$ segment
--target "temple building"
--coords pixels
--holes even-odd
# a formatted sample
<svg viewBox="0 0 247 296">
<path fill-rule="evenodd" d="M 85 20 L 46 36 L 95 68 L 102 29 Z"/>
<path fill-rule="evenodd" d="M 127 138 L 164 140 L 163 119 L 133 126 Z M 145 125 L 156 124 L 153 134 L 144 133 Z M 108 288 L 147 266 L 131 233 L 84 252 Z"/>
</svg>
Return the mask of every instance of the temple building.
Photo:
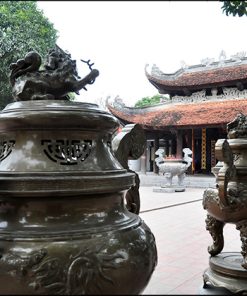
<svg viewBox="0 0 247 296">
<path fill-rule="evenodd" d="M 168 74 L 163 73 L 156 65 L 152 66 L 151 71 L 148 71 L 149 66 L 145 66 L 145 73 L 148 81 L 157 89 L 160 94 L 166 94 L 170 97 L 159 104 L 148 107 L 137 108 L 133 107 L 128 107 L 119 99 L 107 104 L 108 109 L 114 116 L 118 118 L 123 125 L 133 123 L 138 123 L 144 128 L 146 136 L 147 144 L 145 155 L 142 157 L 146 172 L 158 173 L 158 168 L 155 163 L 154 159 L 156 158 L 155 151 L 159 148 L 164 148 L 166 157 L 171 157 L 182 158 L 182 148 L 189 147 L 192 151 L 193 162 L 188 173 L 192 174 L 196 173 L 211 174 L 211 169 L 217 162 L 214 151 L 216 141 L 221 138 L 227 138 L 226 124 L 233 120 L 240 113 L 247 114 L 247 58 L 243 52 L 238 53 L 227 60 L 223 51 L 219 57 L 218 62 L 212 59 L 208 59 L 201 60 L 201 64 L 190 66 L 183 65 L 179 70 L 174 73 Z"/>
</svg>

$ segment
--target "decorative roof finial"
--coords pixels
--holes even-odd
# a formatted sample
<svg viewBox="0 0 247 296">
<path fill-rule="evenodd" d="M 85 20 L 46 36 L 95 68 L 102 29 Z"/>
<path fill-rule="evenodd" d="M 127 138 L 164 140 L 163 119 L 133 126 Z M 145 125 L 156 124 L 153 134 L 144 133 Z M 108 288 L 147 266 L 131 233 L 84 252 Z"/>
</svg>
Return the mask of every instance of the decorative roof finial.
<svg viewBox="0 0 247 296">
<path fill-rule="evenodd" d="M 219 63 L 222 64 L 225 62 L 226 58 L 226 54 L 224 50 L 221 50 L 220 54 L 219 55 Z"/>
<path fill-rule="evenodd" d="M 242 61 L 240 60 L 246 57 L 246 52 L 244 51 L 240 51 L 242 52 L 238 52 L 234 55 L 231 55 L 231 59 L 235 60 L 236 61 Z"/>
<path fill-rule="evenodd" d="M 188 66 L 184 60 L 180 61 L 181 68 L 183 69 L 187 69 L 188 67 Z"/>
<path fill-rule="evenodd" d="M 202 65 L 209 66 L 214 62 L 214 58 L 207 58 L 209 57 L 205 58 L 200 61 Z"/>
</svg>

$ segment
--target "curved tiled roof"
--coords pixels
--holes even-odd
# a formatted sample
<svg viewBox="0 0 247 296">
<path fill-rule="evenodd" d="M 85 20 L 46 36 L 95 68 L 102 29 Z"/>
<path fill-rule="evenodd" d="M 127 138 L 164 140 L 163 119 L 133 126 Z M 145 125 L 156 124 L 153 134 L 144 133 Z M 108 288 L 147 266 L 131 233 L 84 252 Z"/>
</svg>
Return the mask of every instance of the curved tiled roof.
<svg viewBox="0 0 247 296">
<path fill-rule="evenodd" d="M 171 74 L 166 74 L 159 70 L 157 73 L 153 72 L 149 73 L 145 70 L 146 77 L 148 78 L 149 82 L 159 89 L 165 91 L 163 92 L 169 93 L 169 91 L 181 89 L 185 88 L 193 90 L 201 89 L 204 87 L 208 87 L 227 86 L 234 85 L 239 82 L 246 84 L 247 82 L 247 62 L 242 64 L 235 64 L 225 65 L 221 67 L 200 67 L 189 70 L 180 70 L 175 73 Z"/>
<path fill-rule="evenodd" d="M 216 126 L 229 123 L 231 121 L 240 113 L 247 114 L 247 99 L 233 99 L 229 100 L 213 101 L 208 101 L 193 103 L 188 103 L 184 104 L 180 103 L 176 104 L 170 104 L 158 105 L 154 107 L 144 108 L 139 108 L 123 107 L 119 108 L 108 105 L 108 109 L 114 116 L 127 123 L 139 123 L 145 128 L 160 128 L 181 127 L 204 126 Z"/>
</svg>

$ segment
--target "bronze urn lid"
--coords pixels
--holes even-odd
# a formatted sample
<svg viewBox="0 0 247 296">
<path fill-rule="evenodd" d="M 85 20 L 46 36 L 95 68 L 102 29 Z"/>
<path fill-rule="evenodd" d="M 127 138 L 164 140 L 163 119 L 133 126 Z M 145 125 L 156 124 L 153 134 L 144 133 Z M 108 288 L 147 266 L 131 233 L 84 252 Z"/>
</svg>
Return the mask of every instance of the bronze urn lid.
<svg viewBox="0 0 247 296">
<path fill-rule="evenodd" d="M 44 100 L 40 101 L 20 101 L 9 104 L 0 114 L 0 133 L 1 137 L 0 160 L 0 179 L 1 185 L 0 194 L 13 194 L 22 195 L 25 188 L 25 194 L 32 194 L 45 195 L 52 192 L 61 195 L 67 194 L 68 189 L 73 194 L 104 192 L 112 192 L 129 188 L 133 184 L 134 174 L 126 172 L 115 158 L 111 152 L 111 136 L 117 129 L 119 125 L 118 120 L 94 104 L 67 101 L 63 100 Z"/>
</svg>

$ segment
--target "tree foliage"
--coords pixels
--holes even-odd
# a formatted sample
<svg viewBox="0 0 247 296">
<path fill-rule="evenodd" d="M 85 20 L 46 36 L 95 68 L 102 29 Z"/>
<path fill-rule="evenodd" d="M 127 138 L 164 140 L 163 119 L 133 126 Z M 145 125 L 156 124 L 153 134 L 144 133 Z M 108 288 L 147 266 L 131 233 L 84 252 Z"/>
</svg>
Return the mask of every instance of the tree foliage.
<svg viewBox="0 0 247 296">
<path fill-rule="evenodd" d="M 222 0 L 219 2 L 223 2 L 223 6 L 221 7 L 223 11 L 226 15 L 226 16 L 230 15 L 237 16 L 241 17 L 245 15 L 246 17 L 247 13 L 247 1 L 222 1 Z"/>
<path fill-rule="evenodd" d="M 58 33 L 51 22 L 45 17 L 42 10 L 38 9 L 36 1 L 0 1 L 0 78 L 0 109 L 4 108 L 8 103 L 12 101 L 11 89 L 9 81 L 10 70 L 9 65 L 19 59 L 24 57 L 26 53 L 32 50 L 36 51 L 44 58 L 48 51 L 50 49 L 54 47 L 56 43 Z"/>
<path fill-rule="evenodd" d="M 135 103 L 135 107 L 141 107 L 150 106 L 161 103 L 162 102 L 165 100 L 169 100 L 170 99 L 160 94 L 157 94 L 151 97 L 149 96 L 143 98 L 139 100 Z"/>
</svg>

